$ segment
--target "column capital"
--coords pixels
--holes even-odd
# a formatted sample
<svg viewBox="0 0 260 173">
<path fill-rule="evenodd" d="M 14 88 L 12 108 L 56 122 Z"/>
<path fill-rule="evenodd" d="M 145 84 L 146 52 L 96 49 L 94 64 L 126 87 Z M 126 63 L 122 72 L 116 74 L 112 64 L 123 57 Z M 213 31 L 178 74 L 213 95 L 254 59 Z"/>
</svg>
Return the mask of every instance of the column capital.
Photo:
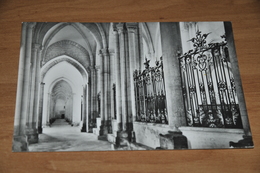
<svg viewBox="0 0 260 173">
<path fill-rule="evenodd" d="M 43 47 L 42 45 L 37 43 L 33 43 L 32 46 L 33 50 L 41 51 Z"/>
<path fill-rule="evenodd" d="M 138 23 L 137 22 L 134 22 L 130 23 L 126 23 L 126 26 L 128 33 L 136 33 L 138 28 Z"/>
<path fill-rule="evenodd" d="M 35 25 L 36 27 L 36 22 L 26 22 L 26 24 L 30 29 L 34 29 Z"/>
<path fill-rule="evenodd" d="M 121 34 L 125 32 L 124 23 L 120 23 L 116 25 L 117 30 L 119 34 Z"/>
<path fill-rule="evenodd" d="M 118 34 L 117 24 L 115 22 L 113 25 L 113 34 L 117 36 Z"/>
<path fill-rule="evenodd" d="M 94 68 L 97 66 L 90 66 L 88 67 L 91 71 L 96 69 Z"/>
<path fill-rule="evenodd" d="M 43 82 L 39 83 L 43 86 L 46 84 Z"/>
<path fill-rule="evenodd" d="M 113 49 L 109 49 L 109 55 L 112 56 L 115 54 L 115 50 Z"/>
<path fill-rule="evenodd" d="M 108 56 L 109 54 L 109 50 L 106 48 L 102 48 L 104 49 L 100 49 L 99 54 L 104 56 Z"/>
<path fill-rule="evenodd" d="M 98 71 L 100 70 L 100 66 L 99 65 L 97 66 L 96 64 L 95 68 L 97 72 Z"/>
<path fill-rule="evenodd" d="M 116 26 L 113 30 L 113 34 L 116 36 L 120 35 L 119 34 L 117 29 Z"/>
</svg>

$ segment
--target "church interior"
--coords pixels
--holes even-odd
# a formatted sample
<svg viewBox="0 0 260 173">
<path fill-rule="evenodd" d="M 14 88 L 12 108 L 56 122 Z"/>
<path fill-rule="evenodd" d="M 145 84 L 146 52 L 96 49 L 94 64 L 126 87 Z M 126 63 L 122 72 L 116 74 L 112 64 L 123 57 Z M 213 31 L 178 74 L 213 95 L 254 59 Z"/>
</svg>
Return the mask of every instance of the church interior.
<svg viewBox="0 0 260 173">
<path fill-rule="evenodd" d="M 253 147 L 252 139 L 235 49 L 232 27 L 230 22 L 152 22 L 130 23 L 72 23 L 26 22 L 22 23 L 20 55 L 13 137 L 13 151 L 17 152 L 26 151 L 83 151 L 111 150 L 196 149 L 231 148 L 249 148 Z"/>
</svg>

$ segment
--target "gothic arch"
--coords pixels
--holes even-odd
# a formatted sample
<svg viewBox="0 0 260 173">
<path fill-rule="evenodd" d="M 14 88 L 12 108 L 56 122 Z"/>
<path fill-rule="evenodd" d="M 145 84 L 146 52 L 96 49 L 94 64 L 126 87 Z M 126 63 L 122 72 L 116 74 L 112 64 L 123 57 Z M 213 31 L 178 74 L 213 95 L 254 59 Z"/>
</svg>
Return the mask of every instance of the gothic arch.
<svg viewBox="0 0 260 173">
<path fill-rule="evenodd" d="M 63 56 L 61 57 L 57 57 L 50 61 L 51 62 L 42 67 L 41 78 L 41 79 L 45 79 L 44 78 L 46 74 L 51 68 L 59 63 L 64 61 L 67 62 L 76 68 L 81 74 L 83 78 L 83 79 L 86 83 L 88 82 L 88 78 L 87 73 L 89 74 L 90 72 L 89 68 L 85 69 L 86 68 L 79 63 L 79 62 L 72 58 L 67 56 Z"/>
<path fill-rule="evenodd" d="M 97 28 L 93 26 L 97 26 L 93 23 L 50 23 L 54 25 L 52 25 L 46 28 L 45 26 L 42 30 L 44 30 L 43 34 L 40 35 L 42 35 L 41 39 L 38 40 L 38 42 L 42 44 L 42 45 L 46 47 L 52 39 L 60 30 L 69 25 L 73 26 L 73 27 L 79 31 L 80 29 L 81 33 L 79 34 L 85 33 L 77 26 L 81 25 L 85 27 L 91 34 L 94 38 L 99 46 L 102 47 L 102 40 L 101 35 L 98 28 Z M 46 36 L 46 34 L 51 28 L 55 26 L 56 25 L 61 25 L 54 29 L 46 39 L 45 44 L 43 41 Z M 88 41 L 86 40 L 85 40 L 86 42 Z M 45 28 L 47 29 L 44 29 Z"/>
<path fill-rule="evenodd" d="M 37 23 L 34 30 L 33 42 L 36 43 L 43 45 L 43 41 L 46 34 L 52 27 L 60 23 L 56 22 L 39 22 L 41 23 Z"/>
<path fill-rule="evenodd" d="M 103 48 L 108 48 L 107 43 L 106 36 L 101 24 L 100 23 L 96 23 L 97 26 L 101 35 L 103 46 Z"/>
<path fill-rule="evenodd" d="M 49 43 L 58 32 L 69 24 L 66 23 L 61 23 L 54 31 L 50 33 L 50 35 L 46 38 L 45 42 L 43 37 L 42 44 L 43 46 L 47 48 L 47 47 L 49 44 Z M 46 33 L 47 35 L 48 30 Z"/>
<path fill-rule="evenodd" d="M 54 88 L 59 82 L 64 81 L 68 83 L 72 92 L 76 92 L 73 90 L 75 88 L 74 84 L 72 83 L 74 82 L 72 82 L 68 79 L 64 77 L 59 77 L 61 78 L 58 78 L 52 82 L 49 88 L 48 89 L 48 93 L 51 93 L 52 92 Z"/>
<path fill-rule="evenodd" d="M 147 44 L 148 50 L 149 48 L 149 52 L 152 56 L 153 55 L 155 51 L 154 52 L 154 47 L 150 33 L 148 28 L 145 22 L 141 22 L 141 26 L 142 24 L 144 34 L 142 34 L 142 35 L 144 39 Z"/>
<path fill-rule="evenodd" d="M 103 28 L 98 27 L 95 23 L 47 23 L 41 22 L 43 23 L 38 23 L 34 31 L 34 40 L 33 42 L 41 44 L 43 47 L 43 55 L 45 55 L 48 48 L 49 43 L 52 39 L 60 30 L 69 25 L 73 26 L 84 39 L 84 40 L 88 46 L 87 45 L 86 49 L 91 60 L 91 65 L 95 65 L 95 54 L 96 50 L 91 50 L 90 44 L 85 33 L 86 31 L 90 33 L 93 37 L 97 45 L 101 50 L 105 46 L 107 46 L 106 42 L 104 42 L 105 37 Z M 51 33 L 48 36 L 47 33 L 52 29 Z"/>
<path fill-rule="evenodd" d="M 84 39 L 87 45 L 86 50 L 87 50 L 90 57 L 91 63 L 95 63 L 95 60 L 92 52 L 93 52 L 94 51 L 96 50 L 91 51 L 93 50 L 91 50 L 91 47 L 87 37 L 84 33 L 80 28 L 78 23 L 72 23 L 71 25 L 79 32 Z M 90 64 L 93 65 L 95 64 Z"/>
<path fill-rule="evenodd" d="M 44 57 L 43 58 L 42 66 L 46 64 L 49 61 L 57 57 L 62 55 L 66 55 L 70 57 L 72 57 L 77 61 L 84 66 L 84 67 L 87 71 L 88 67 L 93 63 L 90 60 L 89 56 L 86 55 L 88 54 L 87 52 L 85 48 L 84 48 L 80 45 L 72 41 L 68 40 L 63 40 L 58 42 L 57 42 L 49 46 Z"/>
<path fill-rule="evenodd" d="M 84 26 L 92 35 L 96 41 L 99 48 L 102 49 L 103 47 L 102 41 L 102 37 L 100 32 L 97 26 L 97 25 L 94 24 L 96 23 L 78 23 Z"/>
</svg>

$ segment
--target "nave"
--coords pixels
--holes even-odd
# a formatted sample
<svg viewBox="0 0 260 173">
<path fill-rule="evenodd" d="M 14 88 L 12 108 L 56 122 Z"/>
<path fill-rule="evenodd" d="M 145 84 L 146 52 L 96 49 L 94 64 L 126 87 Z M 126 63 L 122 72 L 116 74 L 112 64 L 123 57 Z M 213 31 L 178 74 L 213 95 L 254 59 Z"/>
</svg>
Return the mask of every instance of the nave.
<svg viewBox="0 0 260 173">
<path fill-rule="evenodd" d="M 75 127 L 68 124 L 65 119 L 56 119 L 50 127 L 44 128 L 43 129 L 43 133 L 39 135 L 39 142 L 34 144 L 29 145 L 29 151 L 35 152 L 54 151 L 91 151 L 112 150 L 111 144 L 107 141 L 98 140 L 96 135 L 92 133 L 80 133 L 80 129 L 79 127 Z"/>
</svg>

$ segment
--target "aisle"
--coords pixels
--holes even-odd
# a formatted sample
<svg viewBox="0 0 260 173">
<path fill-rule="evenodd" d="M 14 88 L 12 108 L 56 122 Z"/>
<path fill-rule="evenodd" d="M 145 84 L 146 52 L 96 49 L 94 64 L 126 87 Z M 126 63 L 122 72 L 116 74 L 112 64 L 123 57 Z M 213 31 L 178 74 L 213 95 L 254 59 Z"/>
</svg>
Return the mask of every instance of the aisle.
<svg viewBox="0 0 260 173">
<path fill-rule="evenodd" d="M 73 127 L 68 124 L 64 119 L 58 119 L 50 126 L 52 127 L 45 128 L 43 129 L 43 133 L 39 135 L 39 143 L 30 145 L 29 148 L 30 151 L 36 151 L 34 152 L 41 151 L 101 151 L 112 150 L 111 148 L 111 144 L 109 143 L 110 142 L 97 140 L 97 136 L 91 133 L 81 133 L 79 127 Z"/>
</svg>

